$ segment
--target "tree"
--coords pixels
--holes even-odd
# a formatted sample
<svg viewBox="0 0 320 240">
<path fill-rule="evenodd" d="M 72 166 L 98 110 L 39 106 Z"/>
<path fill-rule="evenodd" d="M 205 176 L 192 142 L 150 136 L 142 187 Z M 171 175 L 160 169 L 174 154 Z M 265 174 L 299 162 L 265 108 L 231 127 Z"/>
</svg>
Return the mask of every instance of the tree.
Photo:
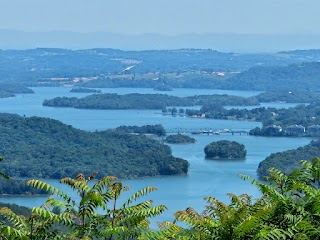
<svg viewBox="0 0 320 240">
<path fill-rule="evenodd" d="M 45 189 L 50 193 L 58 196 L 62 199 L 49 198 L 44 205 L 40 209 L 48 212 L 54 216 L 51 212 L 53 208 L 59 208 L 61 212 L 58 216 L 65 216 L 64 220 L 58 223 L 64 225 L 68 230 L 67 237 L 74 237 L 82 239 L 86 238 L 121 239 L 128 239 L 137 238 L 141 233 L 149 230 L 149 218 L 160 214 L 166 210 L 165 205 L 154 206 L 150 199 L 135 205 L 133 204 L 138 198 L 156 190 L 154 187 L 146 187 L 135 193 L 130 197 L 118 208 L 118 200 L 122 192 L 129 189 L 114 177 L 107 176 L 99 180 L 91 187 L 87 184 L 94 179 L 94 173 L 86 179 L 83 174 L 79 174 L 76 179 L 66 178 L 62 179 L 61 183 L 68 185 L 79 194 L 80 198 L 79 203 L 71 199 L 68 195 L 49 185 L 38 180 L 30 180 L 27 184 L 39 189 Z M 99 214 L 96 210 L 101 207 L 104 211 L 104 214 Z"/>
<path fill-rule="evenodd" d="M 6 174 L 2 172 L 0 172 L 0 177 L 1 175 L 4 179 L 9 180 L 9 176 Z M 0 156 L 0 162 L 2 162 L 3 161 L 3 157 Z"/>
<path fill-rule="evenodd" d="M 172 115 L 176 115 L 178 112 L 177 108 L 173 107 L 175 108 L 172 108 L 171 113 Z"/>
<path fill-rule="evenodd" d="M 315 158 L 311 161 L 301 161 L 302 167 L 293 171 L 289 174 L 285 174 L 271 167 L 267 182 L 262 182 L 245 175 L 241 175 L 242 179 L 251 181 L 261 192 L 261 197 L 254 202 L 247 194 L 238 195 L 229 194 L 230 203 L 224 203 L 213 197 L 205 197 L 206 205 L 204 212 L 199 214 L 195 209 L 190 207 L 185 210 L 176 212 L 174 222 L 159 223 L 160 230 L 150 230 L 148 218 L 160 214 L 167 208 L 163 205 L 153 206 L 152 201 L 147 200 L 137 204 L 132 203 L 141 197 L 157 189 L 153 187 L 147 187 L 135 193 L 119 206 L 119 198 L 122 192 L 129 189 L 114 177 L 108 176 L 94 183 L 91 188 L 88 183 L 94 179 L 95 172 L 86 179 L 83 174 L 79 174 L 75 179 L 67 178 L 62 179 L 61 183 L 66 184 L 78 193 L 81 200 L 77 202 L 58 189 L 38 180 L 30 180 L 28 184 L 38 189 L 44 189 L 60 198 L 49 198 L 41 208 L 32 208 L 32 215 L 28 217 L 19 216 L 7 208 L 0 208 L 0 214 L 6 220 L 0 219 L 0 239 L 30 239 L 34 240 L 47 239 L 137 239 L 141 240 L 154 239 L 186 239 L 204 239 L 228 240 L 233 239 L 241 240 L 254 239 L 286 239 L 290 240 L 305 239 L 320 239 L 320 158 Z M 97 208 L 104 209 L 104 214 L 98 213 Z"/>
<path fill-rule="evenodd" d="M 320 239 L 320 158 L 315 158 L 311 163 L 307 161 L 301 161 L 303 168 L 294 170 L 291 174 L 287 175 L 271 167 L 268 182 L 260 182 L 245 175 L 240 176 L 246 180 L 250 179 L 254 185 L 258 187 L 262 195 L 261 198 L 253 202 L 251 198 L 245 194 L 238 196 L 229 193 L 231 200 L 230 204 L 223 203 L 212 197 L 206 197 L 207 206 L 202 214 L 198 213 L 194 208 L 188 208 L 183 211 L 178 211 L 175 215 L 176 218 L 174 222 L 166 222 L 159 225 L 162 230 L 145 233 L 151 239 L 219 239 L 223 240 L 236 239 L 303 239 Z M 178 224 L 183 223 L 184 228 Z"/>
<path fill-rule="evenodd" d="M 163 108 L 162 111 L 163 114 L 169 113 L 168 112 L 167 108 Z"/>
</svg>

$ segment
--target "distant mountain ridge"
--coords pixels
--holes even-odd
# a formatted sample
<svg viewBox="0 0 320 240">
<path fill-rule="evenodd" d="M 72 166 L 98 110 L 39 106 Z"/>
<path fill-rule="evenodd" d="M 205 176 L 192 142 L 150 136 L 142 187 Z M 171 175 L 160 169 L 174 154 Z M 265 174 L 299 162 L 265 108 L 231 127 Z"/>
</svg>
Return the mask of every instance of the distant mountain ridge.
<svg viewBox="0 0 320 240">
<path fill-rule="evenodd" d="M 4 29 L 0 29 L 1 36 L 0 43 L 0 49 L 24 49 L 42 47 L 79 49 L 88 48 L 115 48 L 127 50 L 169 49 L 184 48 L 207 48 L 216 49 L 220 51 L 247 52 L 269 52 L 286 51 L 296 49 L 307 49 L 320 48 L 320 35 L 314 35 L 310 34 L 306 35 L 290 34 L 247 34 L 225 33 L 209 33 L 197 34 L 193 33 L 173 36 L 151 33 L 131 35 L 127 34 L 100 32 L 84 33 L 60 31 L 50 32 L 27 32 L 16 30 Z"/>
<path fill-rule="evenodd" d="M 223 79 L 228 73 L 233 74 L 243 71 L 255 66 L 274 65 L 285 65 L 305 61 L 314 61 L 320 58 L 295 57 L 290 54 L 278 53 L 251 54 L 227 53 L 209 49 L 185 49 L 160 50 L 126 51 L 117 49 L 103 48 L 96 48 L 75 50 L 56 48 L 35 48 L 37 49 L 17 50 L 0 50 L 0 81 L 17 81 L 27 83 L 27 86 L 36 85 L 51 85 L 73 84 L 80 81 L 78 77 L 93 78 L 102 78 L 103 81 L 107 75 L 111 81 L 103 82 L 105 87 L 120 87 L 123 81 L 126 87 L 140 86 L 155 88 L 154 81 L 149 81 L 149 85 L 143 84 L 146 79 L 152 80 L 160 79 L 160 84 L 164 84 L 167 79 L 173 79 L 180 80 L 182 76 L 185 82 L 196 78 L 197 82 L 200 78 L 210 78 L 208 84 L 203 87 L 218 87 L 209 83 L 216 78 Z M 194 86 L 193 82 L 182 86 L 178 81 L 174 81 L 177 83 L 171 87 L 190 87 Z M 151 72 L 156 74 L 148 76 L 140 75 Z M 109 75 L 118 74 L 117 78 Z M 190 75 L 184 76 L 186 72 Z M 129 83 L 126 79 L 130 79 Z M 109 86 L 105 86 L 106 82 Z"/>
</svg>

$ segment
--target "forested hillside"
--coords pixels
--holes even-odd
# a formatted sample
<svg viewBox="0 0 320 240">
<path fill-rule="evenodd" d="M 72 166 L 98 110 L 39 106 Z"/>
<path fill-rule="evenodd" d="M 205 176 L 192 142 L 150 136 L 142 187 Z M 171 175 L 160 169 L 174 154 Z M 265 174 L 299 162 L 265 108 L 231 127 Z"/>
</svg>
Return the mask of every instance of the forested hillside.
<svg viewBox="0 0 320 240">
<path fill-rule="evenodd" d="M 294 64 L 287 66 L 264 66 L 254 67 L 237 75 L 226 80 L 222 88 L 228 89 L 247 90 L 256 90 L 263 91 L 284 89 L 290 91 L 305 89 L 303 90 L 315 90 L 320 91 L 319 79 L 320 80 L 320 62 L 311 62 L 309 63 Z"/>
<path fill-rule="evenodd" d="M 171 149 L 167 146 L 149 138 L 142 136 L 136 136 L 121 132 L 114 131 L 90 132 L 79 130 L 55 120 L 37 117 L 24 118 L 17 115 L 5 114 L 0 114 L 0 154 L 6 159 L 2 164 L 2 170 L 11 176 L 24 177 L 54 178 L 58 179 L 67 176 L 74 176 L 81 172 L 88 174 L 94 171 L 98 171 L 98 177 L 106 175 L 112 175 L 122 178 L 131 178 L 162 175 L 187 174 L 188 169 L 188 162 L 182 159 L 171 156 Z"/>
<path fill-rule="evenodd" d="M 303 89 L 297 89 L 291 90 L 291 88 L 286 89 L 288 90 L 276 90 L 264 92 L 259 94 L 260 95 L 255 96 L 259 101 L 260 102 L 276 102 L 295 103 L 312 103 L 316 102 L 320 100 L 320 92 L 318 91 L 310 91 Z"/>
<path fill-rule="evenodd" d="M 189 136 L 178 133 L 179 134 L 170 135 L 167 137 L 166 137 L 165 141 L 170 144 L 188 144 L 195 143 L 196 141 L 195 139 Z"/>
<path fill-rule="evenodd" d="M 307 160 L 311 159 L 315 157 L 320 157 L 319 146 L 320 148 L 320 141 L 312 141 L 311 143 L 305 146 L 295 149 L 277 153 L 273 153 L 260 163 L 257 171 L 259 176 L 262 178 L 268 175 L 268 169 L 272 167 L 280 170 L 286 173 L 290 173 L 296 168 L 300 167 L 300 160 Z"/>
<path fill-rule="evenodd" d="M 14 83 L 0 82 L 0 98 L 13 97 L 16 95 L 14 94 L 30 94 L 35 92 L 32 89 L 25 87 L 22 85 L 18 83 Z"/>
<path fill-rule="evenodd" d="M 88 87 L 148 87 L 153 88 L 165 85 L 176 88 L 233 88 L 239 84 L 239 89 L 253 89 L 250 85 L 242 86 L 241 82 L 236 81 L 226 82 L 224 80 L 248 69 L 259 66 L 284 66 L 289 64 L 314 61 L 319 60 L 317 56 L 310 58 L 308 55 L 304 56 L 291 53 L 255 54 L 224 53 L 209 49 L 186 49 L 143 51 L 124 51 L 116 49 L 99 48 L 93 49 L 75 50 L 52 48 L 39 48 L 24 50 L 0 50 L 0 82 L 17 83 L 27 86 L 55 86 L 74 85 Z"/>
</svg>

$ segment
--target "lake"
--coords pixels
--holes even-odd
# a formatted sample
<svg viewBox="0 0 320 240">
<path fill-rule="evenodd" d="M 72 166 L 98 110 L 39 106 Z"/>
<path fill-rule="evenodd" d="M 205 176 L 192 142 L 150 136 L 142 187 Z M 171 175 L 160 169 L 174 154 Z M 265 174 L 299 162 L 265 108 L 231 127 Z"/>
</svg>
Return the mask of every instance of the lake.
<svg viewBox="0 0 320 240">
<path fill-rule="evenodd" d="M 123 181 L 132 187 L 131 193 L 145 186 L 156 186 L 159 190 L 151 194 L 146 198 L 154 200 L 155 204 L 163 204 L 170 208 L 167 212 L 156 219 L 157 221 L 172 220 L 174 212 L 191 206 L 201 211 L 204 205 L 203 198 L 207 196 L 214 196 L 223 201 L 228 201 L 227 193 L 247 193 L 254 197 L 258 197 L 259 193 L 250 183 L 242 180 L 237 175 L 241 173 L 256 177 L 256 170 L 259 163 L 272 153 L 295 148 L 305 145 L 310 142 L 310 138 L 283 138 L 242 135 L 222 134 L 218 135 L 192 135 L 198 142 L 188 145 L 170 145 L 174 156 L 183 158 L 189 161 L 190 165 L 188 176 L 173 176 Z M 181 117 L 163 116 L 160 110 L 94 110 L 42 107 L 42 100 L 60 96 L 73 96 L 82 97 L 90 94 L 82 93 L 70 93 L 70 88 L 62 88 L 46 87 L 44 88 L 33 88 L 35 94 L 25 94 L 12 98 L 0 99 L 0 112 L 14 113 L 27 116 L 36 116 L 53 118 L 81 129 L 93 131 L 113 128 L 124 125 L 162 124 L 167 130 L 172 129 L 184 130 L 204 128 L 242 130 L 248 131 L 253 128 L 262 126 L 259 122 L 224 120 L 200 119 Z M 203 148 L 211 142 L 223 139 L 238 141 L 246 146 L 247 152 L 247 159 L 239 161 L 223 161 L 205 160 Z M 186 96 L 206 94 L 227 94 L 241 96 L 252 96 L 261 92 L 194 89 L 174 89 L 174 91 L 164 93 L 177 96 Z M 31 207 L 41 205 L 47 197 L 1 197 L 0 201 Z M 160 93 L 149 89 L 138 89 L 114 88 L 101 90 L 105 92 L 123 94 L 136 92 L 141 93 Z M 48 179 L 47 182 L 69 192 L 70 190 L 59 184 L 57 180 Z M 267 104 L 276 107 L 289 107 L 295 105 L 289 104 Z"/>
</svg>

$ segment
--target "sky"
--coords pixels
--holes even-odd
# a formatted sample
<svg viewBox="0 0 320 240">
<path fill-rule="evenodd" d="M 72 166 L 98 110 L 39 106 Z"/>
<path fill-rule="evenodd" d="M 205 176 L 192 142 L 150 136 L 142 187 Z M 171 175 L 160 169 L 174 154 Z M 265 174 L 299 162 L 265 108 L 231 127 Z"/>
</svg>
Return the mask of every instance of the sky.
<svg viewBox="0 0 320 240">
<path fill-rule="evenodd" d="M 320 16 L 319 12 L 320 6 L 320 0 L 0 0 L 0 29 L 10 29 L 34 32 L 62 31 L 83 32 L 104 32 L 132 34 L 154 33 L 168 35 L 177 35 L 193 33 L 215 33 L 286 34 L 290 33 L 299 34 L 320 34 Z"/>
</svg>

